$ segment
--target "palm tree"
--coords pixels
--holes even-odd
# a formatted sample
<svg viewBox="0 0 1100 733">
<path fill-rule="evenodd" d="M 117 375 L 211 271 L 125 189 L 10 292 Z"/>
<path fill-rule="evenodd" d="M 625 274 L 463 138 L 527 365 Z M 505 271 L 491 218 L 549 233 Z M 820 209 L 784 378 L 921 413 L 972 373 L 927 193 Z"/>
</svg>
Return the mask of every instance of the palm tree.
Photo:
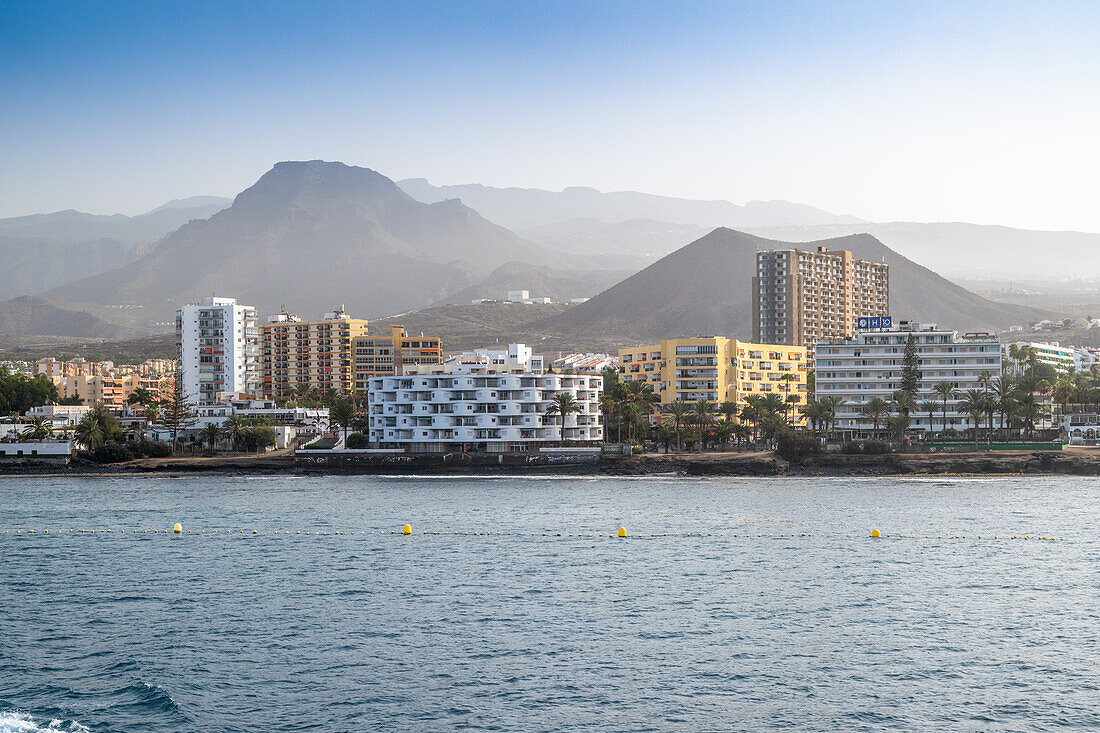
<svg viewBox="0 0 1100 733">
<path fill-rule="evenodd" d="M 127 397 L 126 402 L 129 405 L 140 405 L 145 407 L 155 402 L 157 398 L 146 388 L 142 387 L 138 387 Z"/>
<path fill-rule="evenodd" d="M 713 409 L 707 399 L 698 399 L 692 406 L 692 411 L 695 421 L 698 426 L 700 441 L 700 451 L 701 453 L 706 441 L 706 429 L 713 421 Z"/>
<path fill-rule="evenodd" d="M 832 428 L 835 424 L 837 412 L 846 402 L 838 396 L 829 395 L 831 396 L 824 397 L 817 401 L 822 407 L 822 416 L 825 426 L 826 435 L 828 436 Z"/>
<path fill-rule="evenodd" d="M 234 450 L 240 451 L 242 446 L 247 438 L 249 425 L 245 419 L 239 415 L 230 415 L 223 423 L 222 427 L 223 435 L 230 441 L 233 446 Z"/>
<path fill-rule="evenodd" d="M 611 399 L 609 402 L 614 407 L 616 414 L 616 442 L 621 443 L 622 416 L 621 412 L 623 405 L 630 399 L 630 393 L 626 383 L 617 380 L 610 391 Z"/>
<path fill-rule="evenodd" d="M 747 445 L 752 431 L 748 425 L 741 423 L 735 423 L 734 428 L 734 437 L 737 442 L 739 448 L 743 443 Z"/>
<path fill-rule="evenodd" d="M 628 441 L 633 442 L 636 435 L 636 430 L 642 420 L 642 407 L 638 404 L 634 402 L 630 402 L 622 406 L 621 411 L 621 420 L 628 426 Z"/>
<path fill-rule="evenodd" d="M 723 401 L 718 407 L 717 412 L 723 415 L 724 419 L 732 421 L 737 414 L 739 409 L 737 403 L 732 401 Z"/>
<path fill-rule="evenodd" d="M 665 410 L 674 423 L 676 438 L 677 451 L 681 452 L 681 426 L 689 412 L 690 408 L 688 404 L 681 400 L 675 400 L 665 406 Z"/>
<path fill-rule="evenodd" d="M 724 418 L 713 425 L 713 435 L 724 447 L 735 434 L 736 425 L 730 418 Z"/>
<path fill-rule="evenodd" d="M 890 407 L 886 401 L 879 397 L 874 397 L 865 404 L 862 409 L 863 415 L 873 422 L 875 434 L 877 434 L 881 420 L 889 415 Z"/>
<path fill-rule="evenodd" d="M 812 430 L 817 430 L 819 425 L 824 423 L 826 411 L 823 405 L 815 400 L 804 405 L 800 408 L 800 412 L 808 421 Z"/>
<path fill-rule="evenodd" d="M 935 384 L 932 389 L 935 394 L 940 397 L 942 402 L 943 418 L 943 430 L 946 431 L 947 427 L 947 414 L 948 402 L 957 397 L 957 392 L 954 384 L 948 381 L 940 381 Z"/>
<path fill-rule="evenodd" d="M 974 446 L 975 452 L 978 448 L 979 430 L 981 421 L 986 412 L 988 398 L 984 391 L 977 389 L 969 389 L 965 394 L 957 407 L 958 411 L 967 415 L 974 422 Z"/>
<path fill-rule="evenodd" d="M 994 380 L 992 384 L 993 395 L 996 408 L 1001 415 L 1002 433 L 1005 439 L 1007 439 L 1008 416 L 1015 411 L 1016 402 L 1015 401 L 1016 389 L 1011 379 L 1003 376 Z"/>
<path fill-rule="evenodd" d="M 340 426 L 343 430 L 345 443 L 346 443 L 348 427 L 355 416 L 354 406 L 348 400 L 341 398 L 332 403 L 329 409 L 330 420 Z"/>
<path fill-rule="evenodd" d="M 44 417 L 39 416 L 31 418 L 30 424 L 21 432 L 21 438 L 32 440 L 40 440 L 49 437 L 53 435 L 52 424 Z"/>
<path fill-rule="evenodd" d="M 221 439 L 223 431 L 221 427 L 214 423 L 208 423 L 200 432 L 201 437 L 204 442 L 207 442 L 212 453 L 215 449 L 216 443 Z"/>
<path fill-rule="evenodd" d="M 673 432 L 667 425 L 661 424 L 655 428 L 653 435 L 656 440 L 664 445 L 665 453 L 669 453 L 671 441 L 673 436 Z"/>
<path fill-rule="evenodd" d="M 77 444 L 90 448 L 101 446 L 115 437 L 119 429 L 118 419 L 102 404 L 98 404 L 84 415 L 75 427 L 74 434 Z"/>
<path fill-rule="evenodd" d="M 929 437 L 934 433 L 934 417 L 939 407 L 939 402 L 933 397 L 922 401 L 920 406 L 922 411 L 928 415 L 929 419 Z"/>
<path fill-rule="evenodd" d="M 1025 440 L 1029 440 L 1036 421 L 1039 417 L 1041 413 L 1041 407 L 1039 403 L 1035 398 L 1034 394 L 1030 392 L 1021 392 L 1016 400 L 1018 406 L 1019 414 L 1023 421 L 1024 426 Z"/>
<path fill-rule="evenodd" d="M 784 393 L 788 394 L 784 401 L 788 406 L 797 403 L 797 398 L 793 404 L 790 400 L 790 396 L 791 384 L 797 379 L 794 374 L 788 372 L 781 375 L 780 380 L 782 384 Z M 787 420 L 791 420 L 789 416 Z"/>
<path fill-rule="evenodd" d="M 546 417 L 551 418 L 555 415 L 560 415 L 560 444 L 564 447 L 564 430 L 566 418 L 570 414 L 580 412 L 580 406 L 572 394 L 567 392 L 559 392 L 553 396 L 550 404 L 545 413 Z"/>
</svg>

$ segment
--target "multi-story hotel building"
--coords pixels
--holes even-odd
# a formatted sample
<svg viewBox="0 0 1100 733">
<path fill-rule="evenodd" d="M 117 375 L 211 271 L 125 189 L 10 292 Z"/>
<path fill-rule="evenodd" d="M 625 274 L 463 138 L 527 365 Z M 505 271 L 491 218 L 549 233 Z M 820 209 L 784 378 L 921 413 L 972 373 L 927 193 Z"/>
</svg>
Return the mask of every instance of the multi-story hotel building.
<svg viewBox="0 0 1100 733">
<path fill-rule="evenodd" d="M 691 402 L 705 399 L 715 405 L 728 401 L 744 407 L 750 395 L 777 394 L 786 401 L 789 396 L 793 397 L 791 413 L 795 420 L 802 421 L 797 409 L 807 401 L 807 356 L 805 347 L 782 345 L 749 343 L 723 337 L 696 337 L 664 340 L 656 344 L 620 349 L 618 355 L 624 381 L 644 381 L 650 383 L 664 406 L 676 400 Z"/>
<path fill-rule="evenodd" d="M 889 267 L 885 264 L 856 259 L 850 251 L 830 251 L 824 246 L 815 251 L 785 250 L 758 252 L 754 278 L 753 340 L 757 342 L 810 346 L 821 340 L 848 338 L 855 332 L 857 318 L 889 315 Z"/>
<path fill-rule="evenodd" d="M 209 297 L 199 303 L 186 305 L 177 312 L 176 327 L 183 392 L 187 400 L 200 404 L 218 403 L 218 395 L 225 393 L 258 393 L 260 387 L 259 356 L 259 335 L 255 308 L 239 304 L 232 298 Z"/>
<path fill-rule="evenodd" d="M 919 324 L 902 321 L 896 330 L 867 331 L 841 341 L 823 342 L 816 345 L 815 396 L 819 399 L 831 396 L 840 398 L 843 402 L 836 414 L 835 428 L 853 432 L 853 437 L 868 436 L 875 426 L 863 412 L 867 403 L 875 397 L 888 401 L 901 386 L 904 353 L 909 336 L 913 337 L 919 361 L 920 376 L 918 390 L 914 398 L 919 410 L 910 416 L 911 429 L 939 431 L 943 429 L 943 408 L 939 407 L 932 419 L 920 406 L 926 400 L 941 400 L 932 390 L 938 382 L 950 382 L 959 394 L 947 403 L 947 426 L 962 430 L 970 426 L 970 418 L 957 412 L 958 403 L 968 389 L 980 389 L 984 373 L 997 378 L 1001 373 L 1001 344 L 995 336 L 987 333 L 960 334 L 956 331 L 941 329 L 934 324 Z"/>
<path fill-rule="evenodd" d="M 388 375 L 403 375 L 408 368 L 442 364 L 442 340 L 438 337 L 420 336 L 410 336 L 403 325 L 392 325 L 389 337 L 365 335 L 355 338 L 353 344 L 354 357 L 353 372 L 354 390 L 365 393 L 369 388 L 369 382 L 372 377 Z"/>
<path fill-rule="evenodd" d="M 296 388 L 314 388 L 324 391 L 331 389 L 344 394 L 352 393 L 354 387 L 353 366 L 353 344 L 356 339 L 367 334 L 368 322 L 362 319 L 352 319 L 342 308 L 324 314 L 322 320 L 305 322 L 297 316 L 284 312 L 270 316 L 267 323 L 261 327 L 261 358 L 262 392 L 265 397 L 289 397 Z"/>
<path fill-rule="evenodd" d="M 1063 347 L 1057 342 L 1029 342 L 1020 341 L 1004 345 L 1003 352 L 1007 355 L 1010 346 L 1014 345 L 1019 349 L 1026 347 L 1035 357 L 1036 362 L 1049 365 L 1059 372 L 1070 372 L 1079 368 L 1080 358 L 1076 349 L 1068 347 Z"/>
<path fill-rule="evenodd" d="M 596 375 L 543 374 L 527 371 L 525 365 L 464 361 L 409 369 L 408 374 L 370 378 L 369 394 L 370 442 L 382 448 L 399 448 L 414 452 L 480 451 L 493 452 L 521 452 L 559 445 L 562 439 L 573 446 L 595 446 L 604 438 L 600 404 L 603 377 Z M 568 392 L 577 402 L 578 412 L 567 415 L 562 428 L 561 416 L 546 416 L 554 395 Z"/>
</svg>

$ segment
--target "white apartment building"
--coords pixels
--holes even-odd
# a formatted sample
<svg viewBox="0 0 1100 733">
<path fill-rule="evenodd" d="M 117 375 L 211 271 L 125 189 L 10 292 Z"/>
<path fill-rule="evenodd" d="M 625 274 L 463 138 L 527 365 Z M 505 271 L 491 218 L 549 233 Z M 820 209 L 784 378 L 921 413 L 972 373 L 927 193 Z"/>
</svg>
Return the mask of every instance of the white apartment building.
<svg viewBox="0 0 1100 733">
<path fill-rule="evenodd" d="M 1013 344 L 1005 344 L 1003 353 L 1007 354 L 1010 345 L 1014 345 L 1019 348 L 1028 347 L 1035 355 L 1037 362 L 1052 366 L 1056 371 L 1067 372 L 1077 368 L 1077 354 L 1074 348 L 1060 346 L 1059 342 L 1032 342 L 1018 341 Z"/>
<path fill-rule="evenodd" d="M 446 359 L 444 363 L 473 364 L 487 364 L 497 366 L 513 366 L 523 367 L 526 371 L 540 373 L 544 371 L 544 356 L 533 354 L 532 348 L 521 343 L 508 344 L 507 349 L 494 349 L 482 348 L 464 352 Z"/>
<path fill-rule="evenodd" d="M 176 326 L 183 391 L 188 400 L 201 404 L 213 404 L 219 400 L 219 394 L 244 392 L 256 394 L 260 388 L 259 355 L 259 334 L 255 307 L 238 304 L 234 298 L 209 297 L 199 303 L 186 305 L 177 312 Z"/>
<path fill-rule="evenodd" d="M 920 364 L 920 381 L 915 401 L 919 409 L 910 415 L 910 429 L 927 431 L 943 429 L 943 411 L 942 402 L 932 420 L 921 408 L 923 400 L 941 400 L 933 391 L 933 386 L 942 381 L 951 382 L 960 396 L 947 403 L 947 426 L 961 431 L 971 426 L 969 418 L 956 410 L 965 390 L 981 388 L 980 379 L 985 372 L 995 378 L 1001 375 L 1001 344 L 995 336 L 987 333 L 966 333 L 942 329 L 933 324 L 917 324 L 903 321 L 897 330 L 865 331 L 843 341 L 818 342 L 816 349 L 815 399 L 834 396 L 844 401 L 836 416 L 836 429 L 866 435 L 873 431 L 873 422 L 862 413 L 866 403 L 876 396 L 889 402 L 894 391 L 900 389 L 905 348 L 909 336 L 913 335 Z M 999 416 L 994 423 L 999 426 Z"/>
<path fill-rule="evenodd" d="M 379 448 L 402 448 L 411 452 L 523 452 L 558 446 L 562 440 L 574 446 L 596 446 L 604 438 L 599 399 L 602 391 L 602 377 L 597 375 L 542 374 L 526 370 L 523 366 L 452 362 L 440 365 L 419 367 L 415 374 L 375 377 L 370 380 L 369 395 L 370 441 Z M 570 393 L 578 403 L 579 412 L 566 416 L 563 427 L 561 417 L 545 415 L 557 393 Z"/>
</svg>

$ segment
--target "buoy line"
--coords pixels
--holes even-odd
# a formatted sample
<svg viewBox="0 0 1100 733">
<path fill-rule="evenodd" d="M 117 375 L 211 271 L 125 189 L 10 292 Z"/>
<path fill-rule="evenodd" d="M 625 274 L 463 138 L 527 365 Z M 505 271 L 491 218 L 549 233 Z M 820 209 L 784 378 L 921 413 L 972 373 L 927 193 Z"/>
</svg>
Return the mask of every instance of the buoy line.
<svg viewBox="0 0 1100 733">
<path fill-rule="evenodd" d="M 604 532 L 536 532 L 423 530 L 420 534 L 424 536 L 486 536 L 651 539 L 674 537 L 698 538 L 775 539 L 829 538 L 857 539 L 968 540 L 1026 540 L 1065 541 L 1064 537 L 1029 534 L 966 535 L 956 534 L 919 535 L 882 533 L 878 528 L 867 533 L 809 532 L 758 533 L 744 532 L 672 532 L 641 534 L 630 534 L 624 526 L 614 531 Z M 258 529 L 184 529 L 179 522 L 168 529 L 113 529 L 109 528 L 91 529 L 25 529 L 3 530 L 3 536 L 12 537 L 117 535 L 122 536 L 172 535 L 233 537 L 261 535 Z M 369 530 L 351 531 L 329 530 L 278 530 L 264 532 L 262 536 L 344 536 L 393 535 L 406 537 L 414 534 L 410 523 L 395 530 Z"/>
</svg>

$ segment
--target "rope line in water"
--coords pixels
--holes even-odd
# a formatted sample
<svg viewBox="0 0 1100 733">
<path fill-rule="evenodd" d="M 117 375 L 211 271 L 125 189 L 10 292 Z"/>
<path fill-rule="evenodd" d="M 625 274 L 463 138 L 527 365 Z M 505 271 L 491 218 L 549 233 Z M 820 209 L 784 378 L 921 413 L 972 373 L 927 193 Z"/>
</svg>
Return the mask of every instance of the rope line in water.
<svg viewBox="0 0 1100 733">
<path fill-rule="evenodd" d="M 449 531 L 421 531 L 422 536 L 448 536 L 453 537 L 486 536 L 639 539 L 648 539 L 685 537 L 691 538 L 786 539 L 793 538 L 894 539 L 956 540 L 1030 540 L 1065 541 L 1062 537 L 1017 534 L 1009 535 L 931 535 L 881 534 L 877 529 L 870 533 L 703 533 L 699 532 L 630 534 L 621 528 L 618 532 L 604 533 Z M 182 530 L 178 525 L 171 529 L 138 530 L 134 529 L 94 529 L 42 530 L 28 529 L 4 530 L 2 534 L 10 537 L 45 536 L 137 535 L 191 536 L 206 535 L 231 536 L 260 536 L 260 531 L 240 529 Z M 414 534 L 407 525 L 400 530 L 371 530 L 355 532 L 339 531 L 295 531 L 277 530 L 272 533 L 264 532 L 261 536 L 346 536 L 389 535 L 408 536 Z"/>
</svg>

